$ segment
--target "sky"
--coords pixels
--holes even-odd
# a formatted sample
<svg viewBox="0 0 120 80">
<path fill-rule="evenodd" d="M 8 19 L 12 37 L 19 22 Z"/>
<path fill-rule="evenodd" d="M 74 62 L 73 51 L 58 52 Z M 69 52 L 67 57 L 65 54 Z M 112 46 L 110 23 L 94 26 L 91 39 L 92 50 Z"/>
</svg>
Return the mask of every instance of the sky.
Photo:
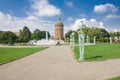
<svg viewBox="0 0 120 80">
<path fill-rule="evenodd" d="M 0 31 L 6 31 L 8 30 L 17 32 L 18 31 L 24 27 L 22 26 L 27 26 L 32 32 L 36 29 L 45 30 L 49 31 L 52 34 L 50 35 L 54 35 L 54 26 L 58 19 L 59 16 L 64 25 L 64 30 L 65 34 L 68 30 L 77 30 L 81 23 L 79 22 L 83 21 L 83 25 L 84 24 L 89 27 L 93 27 L 104 28 L 109 31 L 115 31 L 120 30 L 120 0 L 0 0 Z"/>
</svg>

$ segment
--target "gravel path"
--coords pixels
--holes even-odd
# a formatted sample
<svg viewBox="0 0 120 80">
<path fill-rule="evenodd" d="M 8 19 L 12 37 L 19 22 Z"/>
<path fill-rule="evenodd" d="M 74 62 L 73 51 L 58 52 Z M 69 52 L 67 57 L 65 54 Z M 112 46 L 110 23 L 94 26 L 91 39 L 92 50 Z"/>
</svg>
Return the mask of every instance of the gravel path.
<svg viewBox="0 0 120 80">
<path fill-rule="evenodd" d="M 34 54 L 23 58 L 6 64 L 0 66 L 0 80 L 104 80 L 110 77 L 119 76 L 120 76 L 120 59 L 109 60 L 105 61 L 93 62 L 78 62 L 74 59 L 73 54 L 69 46 L 51 46 L 51 47 L 42 51 L 38 52 Z"/>
</svg>

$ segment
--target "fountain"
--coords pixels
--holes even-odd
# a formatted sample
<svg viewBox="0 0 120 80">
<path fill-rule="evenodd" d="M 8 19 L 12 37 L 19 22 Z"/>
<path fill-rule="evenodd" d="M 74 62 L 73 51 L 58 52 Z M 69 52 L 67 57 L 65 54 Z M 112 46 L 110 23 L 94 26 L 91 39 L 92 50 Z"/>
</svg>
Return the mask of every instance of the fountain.
<svg viewBox="0 0 120 80">
<path fill-rule="evenodd" d="M 28 43 L 28 45 L 57 45 L 59 43 L 60 44 L 64 44 L 64 41 L 62 40 L 58 40 L 48 39 L 48 32 L 46 30 L 46 39 L 36 40 L 30 40 Z"/>
</svg>

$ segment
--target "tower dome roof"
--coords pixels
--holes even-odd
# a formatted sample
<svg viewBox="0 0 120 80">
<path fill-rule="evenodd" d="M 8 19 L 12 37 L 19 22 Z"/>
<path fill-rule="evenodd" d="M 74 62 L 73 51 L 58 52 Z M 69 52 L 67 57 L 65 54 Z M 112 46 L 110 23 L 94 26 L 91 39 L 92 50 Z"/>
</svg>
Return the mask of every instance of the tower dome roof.
<svg viewBox="0 0 120 80">
<path fill-rule="evenodd" d="M 63 26 L 63 22 L 62 24 L 61 20 L 59 16 L 58 20 L 55 25 L 58 25 Z"/>
</svg>

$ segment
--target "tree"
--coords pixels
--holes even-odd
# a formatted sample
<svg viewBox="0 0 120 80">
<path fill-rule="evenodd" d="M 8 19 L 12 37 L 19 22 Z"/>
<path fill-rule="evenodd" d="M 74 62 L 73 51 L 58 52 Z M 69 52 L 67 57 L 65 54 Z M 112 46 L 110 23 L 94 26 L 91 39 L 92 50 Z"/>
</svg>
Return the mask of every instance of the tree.
<svg viewBox="0 0 120 80">
<path fill-rule="evenodd" d="M 34 39 L 39 40 L 41 35 L 41 33 L 39 29 L 35 29 L 33 33 L 32 34 L 32 39 Z"/>
<path fill-rule="evenodd" d="M 92 42 L 93 41 L 93 38 L 94 36 L 96 37 L 96 40 L 100 41 L 107 42 L 108 40 L 107 38 L 109 38 L 109 33 L 104 29 L 103 28 L 95 28 L 96 27 L 88 28 L 88 27 L 86 27 L 84 28 L 84 33 L 86 37 L 88 35 L 90 37 L 90 41 Z M 87 30 L 86 29 L 87 29 Z M 85 32 L 86 31 L 86 32 Z"/>
<path fill-rule="evenodd" d="M 119 41 L 120 35 L 120 31 L 117 31 L 116 33 L 116 37 L 118 38 Z"/>
<path fill-rule="evenodd" d="M 16 41 L 17 37 L 13 32 L 9 31 L 6 31 L 0 34 L 0 42 L 4 44 L 12 44 Z"/>
<path fill-rule="evenodd" d="M 35 29 L 33 33 L 32 34 L 32 39 L 40 40 L 41 39 L 45 39 L 46 37 L 46 31 L 40 31 L 39 29 Z M 49 31 L 48 33 L 47 31 L 48 35 L 48 39 L 50 36 Z"/>
<path fill-rule="evenodd" d="M 92 43 L 94 38 L 93 37 L 95 36 L 97 38 L 95 39 L 101 42 L 108 42 L 109 41 L 109 37 L 110 35 L 109 34 L 105 29 L 92 27 L 90 28 L 91 27 L 86 27 L 86 25 L 83 29 L 83 31 L 85 36 L 85 40 L 86 42 L 86 37 L 89 36 L 90 43 L 91 41 Z M 65 36 L 67 40 L 70 39 L 70 34 L 73 32 L 75 32 L 75 41 L 78 42 L 78 33 L 79 29 L 76 31 L 69 30 L 65 35 Z"/>
<path fill-rule="evenodd" d="M 2 32 L 4 31 L 0 31 L 0 35 Z"/>
<path fill-rule="evenodd" d="M 24 26 L 22 31 L 21 29 L 20 32 L 20 41 L 23 42 L 28 42 L 31 38 L 31 33 L 28 27 Z"/>
<path fill-rule="evenodd" d="M 65 32 L 65 37 L 68 42 L 70 40 L 70 36 L 73 31 L 74 30 L 69 30 L 66 34 Z"/>
</svg>

